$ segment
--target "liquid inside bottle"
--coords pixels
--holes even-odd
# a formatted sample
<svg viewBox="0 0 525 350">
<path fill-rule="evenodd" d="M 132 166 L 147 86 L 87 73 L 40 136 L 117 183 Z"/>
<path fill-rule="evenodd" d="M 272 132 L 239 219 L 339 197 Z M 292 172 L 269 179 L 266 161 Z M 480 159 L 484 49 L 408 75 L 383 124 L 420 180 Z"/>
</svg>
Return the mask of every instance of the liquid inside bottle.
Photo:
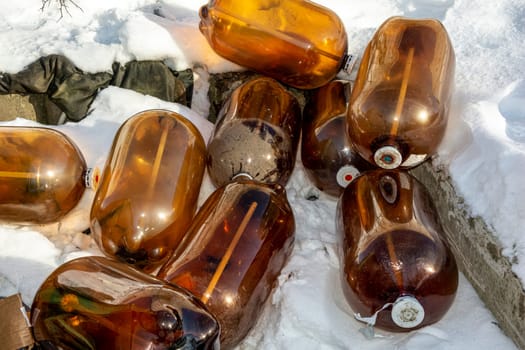
<svg viewBox="0 0 525 350">
<path fill-rule="evenodd" d="M 214 133 L 209 141 L 207 165 L 210 177 L 215 186 L 220 187 L 239 174 L 246 174 L 256 180 L 267 183 L 279 183 L 284 186 L 287 182 L 293 170 L 300 133 L 301 110 L 296 98 L 284 89 L 281 85 L 271 78 L 259 77 L 246 82 L 236 89 L 225 103 L 219 113 Z"/>
<path fill-rule="evenodd" d="M 214 0 L 200 8 L 200 30 L 216 53 L 233 62 L 278 80 L 285 84 L 302 89 L 312 89 L 323 85 L 335 77 L 343 65 L 347 49 L 347 36 L 343 23 L 333 11 L 312 2 L 303 0 L 255 0 L 242 2 L 230 0 Z"/>
<path fill-rule="evenodd" d="M 447 123 L 454 77 L 455 61 L 454 51 L 446 30 L 440 22 L 432 19 L 424 20 L 393 17 L 383 23 L 367 46 L 359 68 L 351 98 L 348 114 L 348 131 L 351 141 L 361 156 L 373 164 L 386 169 L 409 168 L 420 164 L 436 151 L 443 138 Z"/>
<path fill-rule="evenodd" d="M 315 90 L 305 106 L 303 114 L 304 118 L 302 127 L 301 158 L 306 174 L 315 186 L 329 195 L 338 197 L 346 186 L 363 171 L 373 167 L 353 150 L 346 133 L 346 119 L 347 103 L 350 92 L 350 83 L 346 81 L 335 80 Z"/>
<path fill-rule="evenodd" d="M 46 349 L 76 350 L 81 349 L 114 350 L 143 350 L 202 349 L 219 350 L 218 344 L 220 329 L 217 321 L 202 303 L 182 288 L 170 285 L 124 264 L 102 257 L 83 257 L 68 262 L 60 266 L 46 279 L 37 292 L 31 310 L 31 318 L 35 339 Z"/>
<path fill-rule="evenodd" d="M 91 210 L 91 228 L 95 241 L 106 254 L 149 271 L 163 262 L 177 245 L 188 227 L 195 212 L 201 184 L 205 168 L 206 150 L 204 140 L 194 125 L 182 116 L 174 112 L 159 110 L 150 110 L 139 113 L 127 120 L 118 131 L 113 142 Z"/>
<path fill-rule="evenodd" d="M 42 224 L 58 221 L 74 208 L 81 199 L 87 185 L 88 171 L 85 160 L 77 146 L 64 134 L 54 129 L 37 127 L 0 127 L 0 222 L 30 224 Z"/>
<path fill-rule="evenodd" d="M 292 251 L 294 239 L 295 221 L 283 187 L 277 184 L 268 185 L 247 179 L 239 179 L 218 189 L 211 195 L 198 212 L 183 242 L 173 256 L 160 270 L 157 276 L 174 284 L 184 287 L 206 304 L 219 321 L 221 328 L 221 349 L 230 349 L 237 345 L 255 324 L 265 302 L 269 296 L 280 272 Z"/>
<path fill-rule="evenodd" d="M 385 330 L 398 332 L 416 329 L 436 322 L 441 319 L 450 307 L 454 299 L 458 284 L 458 272 L 455 259 L 444 239 L 444 234 L 433 202 L 425 188 L 407 173 L 399 171 L 373 170 L 364 173 L 350 184 L 339 199 L 337 213 L 337 229 L 341 242 L 341 275 L 344 294 L 349 304 L 356 314 L 357 319 Z"/>
</svg>

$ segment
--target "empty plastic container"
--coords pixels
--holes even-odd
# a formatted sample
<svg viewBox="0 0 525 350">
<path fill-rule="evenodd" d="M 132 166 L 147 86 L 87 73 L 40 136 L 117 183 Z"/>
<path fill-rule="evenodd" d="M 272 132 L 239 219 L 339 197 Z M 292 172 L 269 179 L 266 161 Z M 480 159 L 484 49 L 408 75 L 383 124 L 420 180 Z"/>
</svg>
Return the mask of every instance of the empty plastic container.
<svg viewBox="0 0 525 350">
<path fill-rule="evenodd" d="M 249 1 L 213 0 L 200 9 L 200 30 L 216 53 L 230 61 L 278 80 L 285 84 L 302 89 L 313 89 L 325 84 L 350 62 L 347 55 L 347 35 L 343 24 L 339 17 L 330 9 L 306 0 L 253 0 Z"/>
<path fill-rule="evenodd" d="M 61 132 L 53 129 L 40 127 L 8 127 L 0 127 L 0 222 L 23 224 L 42 224 L 58 221 L 73 209 L 78 203 L 84 194 L 86 187 L 95 187 L 99 174 L 87 168 L 85 160 L 81 152 L 71 139 Z"/>
<path fill-rule="evenodd" d="M 410 19 L 399 17 L 393 17 L 384 22 L 378 29 L 368 45 L 361 62 L 352 93 L 348 113 L 348 130 L 350 141 L 361 156 L 373 164 L 385 169 L 408 168 L 418 165 L 435 153 L 443 138 L 447 124 L 454 78 L 455 62 L 454 51 L 445 28 L 439 21 L 432 19 Z"/>
<path fill-rule="evenodd" d="M 339 200 L 337 211 L 337 230 L 340 240 L 341 275 L 344 294 L 349 304 L 356 314 L 356 318 L 371 325 L 385 330 L 398 332 L 413 330 L 438 321 L 444 316 L 453 302 L 458 284 L 458 272 L 455 259 L 444 238 L 444 233 L 432 199 L 422 184 L 405 172 L 382 170 L 372 170 L 364 173 L 347 186 Z"/>
<path fill-rule="evenodd" d="M 265 77 L 257 77 L 236 88 L 225 102 L 219 113 L 214 132 L 208 144 L 208 153 L 207 166 L 210 177 L 215 186 L 219 187 L 231 181 L 235 176 L 246 175 L 256 180 L 267 183 L 279 183 L 284 186 L 287 182 L 294 168 L 298 143 L 300 135 L 301 110 L 296 98 L 273 79 Z"/>
<path fill-rule="evenodd" d="M 181 240 L 192 219 L 195 212 L 205 167 L 206 150 L 204 140 L 194 125 L 178 113 L 162 110 L 149 110 L 134 115 L 121 126 L 116 135 L 103 171 L 100 185 L 96 193 L 91 211 L 91 229 L 95 240 L 103 252 L 147 271 L 154 269 L 166 259 Z"/>
<path fill-rule="evenodd" d="M 45 349 L 58 349 L 69 350 L 86 349 L 109 350 L 156 350 L 185 349 L 218 350 L 220 329 L 218 322 L 202 303 L 182 288 L 168 284 L 122 263 L 103 257 L 83 257 L 68 262 L 58 267 L 42 284 L 36 294 L 31 309 L 31 322 L 35 339 Z"/>
<path fill-rule="evenodd" d="M 246 179 L 239 179 L 216 190 L 203 205 L 197 214 L 184 240 L 171 258 L 160 270 L 157 276 L 174 284 L 184 287 L 206 304 L 210 310 L 218 319 L 221 326 L 221 348 L 230 349 L 237 345 L 255 324 L 262 311 L 263 306 L 270 294 L 285 263 L 292 252 L 295 229 L 295 222 L 292 210 L 287 200 L 284 188 L 278 184 L 266 184 Z"/>
</svg>

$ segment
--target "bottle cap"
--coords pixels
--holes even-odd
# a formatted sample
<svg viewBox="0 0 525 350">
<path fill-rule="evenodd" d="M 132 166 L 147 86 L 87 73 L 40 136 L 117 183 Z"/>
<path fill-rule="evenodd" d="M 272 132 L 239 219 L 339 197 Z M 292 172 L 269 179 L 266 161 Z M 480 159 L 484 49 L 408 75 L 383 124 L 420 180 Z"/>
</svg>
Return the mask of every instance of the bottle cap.
<svg viewBox="0 0 525 350">
<path fill-rule="evenodd" d="M 346 188 L 360 173 L 358 169 L 351 165 L 345 165 L 340 168 L 337 173 L 336 176 L 337 183 L 343 188 Z"/>
<path fill-rule="evenodd" d="M 388 169 L 389 170 L 394 169 L 400 166 L 402 162 L 402 155 L 396 147 L 392 146 L 383 146 L 377 150 L 374 154 L 374 160 L 376 164 L 380 167 L 384 169 Z"/>
<path fill-rule="evenodd" d="M 346 54 L 344 58 L 343 59 L 343 65 L 341 70 L 347 74 L 350 75 L 352 72 L 355 65 L 357 61 L 357 55 L 350 54 Z"/>
<path fill-rule="evenodd" d="M 391 316 L 394 323 L 400 327 L 405 328 L 413 328 L 421 324 L 425 316 L 425 312 L 423 307 L 415 297 L 409 296 L 404 296 L 397 298 L 392 307 Z"/>
<path fill-rule="evenodd" d="M 85 171 L 84 178 L 84 183 L 86 188 L 90 188 L 91 189 L 96 190 L 100 181 L 100 172 L 98 167 L 94 167 L 96 168 L 89 168 Z"/>
</svg>

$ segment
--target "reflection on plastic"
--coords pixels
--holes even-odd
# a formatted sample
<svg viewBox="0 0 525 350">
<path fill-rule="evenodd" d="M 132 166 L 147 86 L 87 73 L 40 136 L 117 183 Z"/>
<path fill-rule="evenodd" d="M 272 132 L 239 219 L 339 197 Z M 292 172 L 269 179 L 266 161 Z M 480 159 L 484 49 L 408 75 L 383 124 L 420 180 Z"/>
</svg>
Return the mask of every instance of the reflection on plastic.
<svg viewBox="0 0 525 350">
<path fill-rule="evenodd" d="M 207 164 L 210 177 L 214 184 L 219 187 L 231 181 L 236 175 L 245 174 L 256 180 L 267 183 L 279 183 L 284 186 L 291 175 L 295 162 L 298 142 L 300 134 L 301 110 L 296 98 L 285 90 L 281 85 L 271 78 L 262 77 L 251 80 L 235 89 L 220 111 L 214 133 L 208 145 L 208 155 Z"/>
<path fill-rule="evenodd" d="M 341 242 L 341 271 L 343 290 L 347 300 L 359 319 L 373 319 L 377 327 L 391 331 L 405 331 L 431 324 L 441 319 L 453 302 L 458 284 L 458 273 L 455 259 L 444 239 L 442 228 L 432 200 L 424 187 L 407 173 L 398 171 L 376 170 L 366 172 L 351 183 L 339 199 L 337 213 L 337 229 Z"/>
<path fill-rule="evenodd" d="M 455 56 L 448 34 L 440 22 L 436 20 L 419 20 L 394 17 L 387 20 L 377 31 L 365 50 L 352 93 L 348 115 L 348 131 L 350 140 L 361 155 L 373 164 L 386 169 L 408 168 L 418 165 L 434 153 L 442 140 L 446 128 L 455 69 Z"/>
<path fill-rule="evenodd" d="M 347 103 L 350 91 L 350 82 L 336 80 L 325 85 L 314 92 L 304 108 L 304 119 L 302 128 L 301 159 L 308 177 L 317 188 L 332 196 L 339 196 L 347 185 L 363 171 L 373 167 L 354 151 L 348 140 L 346 130 L 346 119 Z"/>
<path fill-rule="evenodd" d="M 249 1 L 213 0 L 200 9 L 200 30 L 216 53 L 233 62 L 295 87 L 303 89 L 312 89 L 323 85 L 335 77 L 344 64 L 347 47 L 347 37 L 343 23 L 333 11 L 307 0 L 253 0 Z"/>
<path fill-rule="evenodd" d="M 46 349 L 76 350 L 81 349 L 114 350 L 149 350 L 202 349 L 219 350 L 218 344 L 220 329 L 217 321 L 202 303 L 183 289 L 166 283 L 124 264 L 102 257 L 82 257 L 66 263 L 57 268 L 44 282 L 37 292 L 32 306 L 31 317 L 35 338 Z"/>
<path fill-rule="evenodd" d="M 195 212 L 199 193 L 205 167 L 206 150 L 204 140 L 194 125 L 182 116 L 174 112 L 159 110 L 151 110 L 142 112 L 128 119 L 120 128 L 114 140 L 91 211 L 91 228 L 96 242 L 107 255 L 115 257 L 148 271 L 163 262 L 181 240 Z"/>
<path fill-rule="evenodd" d="M 58 131 L 52 129 L 36 127 L 0 127 L 0 222 L 41 224 L 58 221 L 77 205 L 85 191 L 87 176 L 86 162 L 76 145 L 65 135 Z"/>
<path fill-rule="evenodd" d="M 280 273 L 292 250 L 294 239 L 295 221 L 283 187 L 277 184 L 268 185 L 245 179 L 240 179 L 216 190 L 207 200 L 197 214 L 180 249 L 174 255 L 159 271 L 158 277 L 184 287 L 206 304 L 221 324 L 221 347 L 227 349 L 232 348 L 242 340 L 253 326 Z"/>
</svg>

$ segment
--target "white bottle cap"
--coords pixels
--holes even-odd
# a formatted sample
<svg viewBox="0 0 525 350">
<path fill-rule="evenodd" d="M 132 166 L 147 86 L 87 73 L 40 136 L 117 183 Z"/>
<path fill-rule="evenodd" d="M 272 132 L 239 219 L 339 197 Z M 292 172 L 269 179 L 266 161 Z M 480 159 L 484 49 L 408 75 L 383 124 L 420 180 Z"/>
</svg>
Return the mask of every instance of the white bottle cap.
<svg viewBox="0 0 525 350">
<path fill-rule="evenodd" d="M 395 302 L 392 307 L 391 316 L 394 323 L 400 327 L 405 328 L 413 328 L 421 324 L 425 316 L 425 312 L 423 307 L 415 297 L 409 296 L 403 296 L 398 298 Z"/>
<path fill-rule="evenodd" d="M 346 188 L 360 173 L 358 169 L 351 165 L 345 165 L 340 168 L 337 173 L 336 176 L 337 183 L 343 188 Z"/>
<path fill-rule="evenodd" d="M 377 150 L 374 154 L 374 160 L 376 164 L 380 167 L 384 169 L 388 169 L 389 170 L 394 169 L 400 166 L 402 162 L 402 155 L 396 147 L 392 146 L 383 146 Z"/>
<path fill-rule="evenodd" d="M 84 174 L 84 184 L 86 188 L 90 188 L 91 189 L 96 190 L 100 181 L 100 172 L 98 167 L 93 167 L 95 168 L 87 168 Z"/>
</svg>

